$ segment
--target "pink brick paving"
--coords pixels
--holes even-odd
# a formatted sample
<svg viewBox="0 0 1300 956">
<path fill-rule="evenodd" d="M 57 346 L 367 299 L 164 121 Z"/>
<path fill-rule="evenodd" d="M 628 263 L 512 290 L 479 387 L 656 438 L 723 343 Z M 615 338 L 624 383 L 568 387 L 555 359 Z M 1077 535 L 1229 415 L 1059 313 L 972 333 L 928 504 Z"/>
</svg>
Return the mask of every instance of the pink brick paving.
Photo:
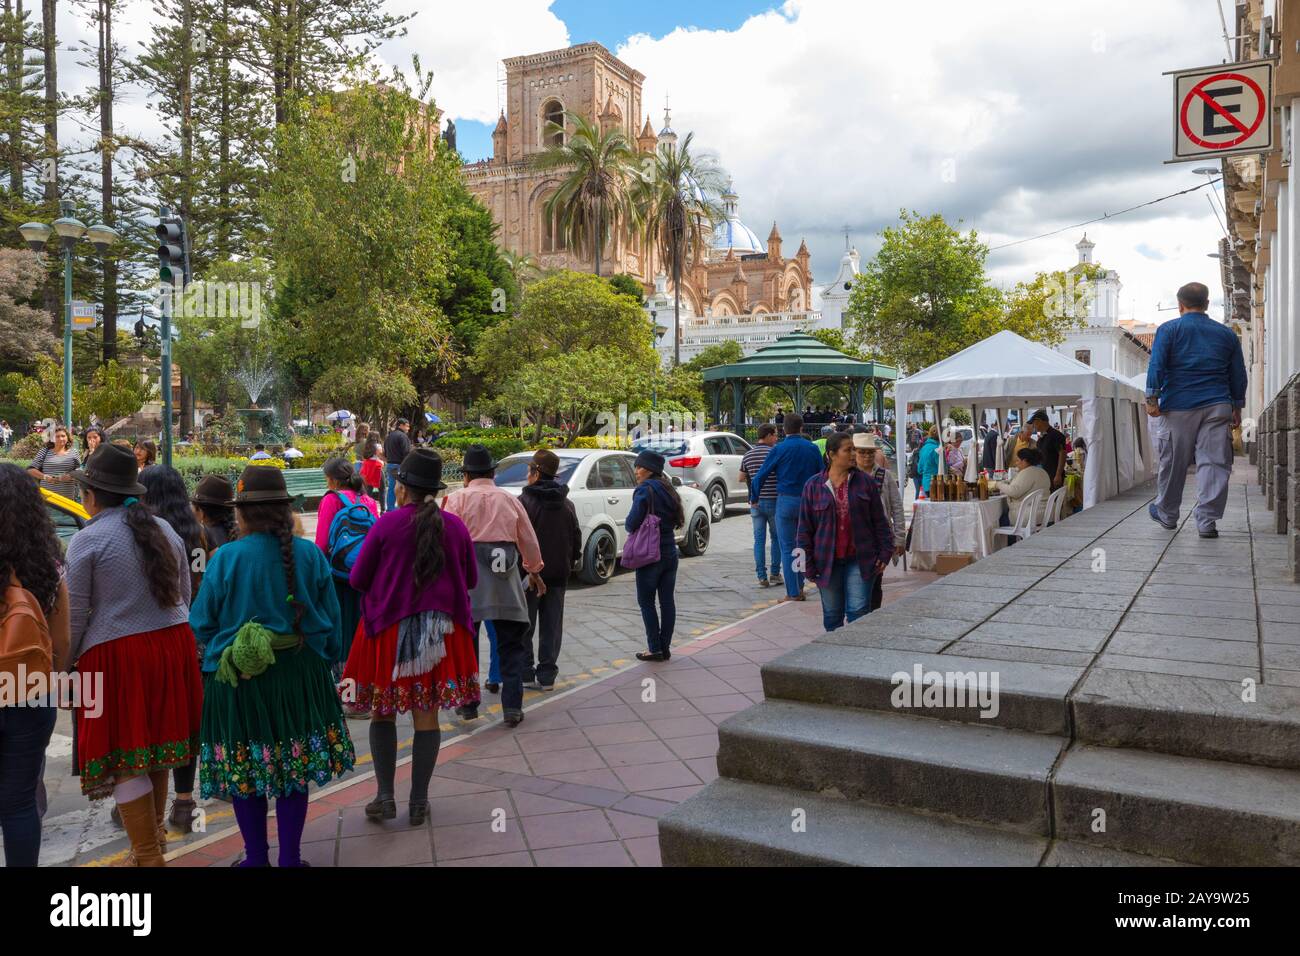
<svg viewBox="0 0 1300 956">
<path fill-rule="evenodd" d="M 821 634 L 820 605 L 812 588 L 809 601 L 780 605 L 679 648 L 665 664 L 638 664 L 566 696 L 534 706 L 516 731 L 498 725 L 442 750 L 430 789 L 430 820 L 415 829 L 406 824 L 405 792 L 410 774 L 409 762 L 397 767 L 398 818 L 379 825 L 365 819 L 361 808 L 374 796 L 373 778 L 362 779 L 323 795 L 313 794 L 303 841 L 303 858 L 316 866 L 659 866 L 657 818 L 716 777 L 717 724 L 762 698 L 759 666 Z M 236 829 L 229 835 L 179 854 L 171 866 L 229 866 L 243 849 Z M 889 603 L 935 579 L 930 573 L 893 574 L 886 576 L 885 601 Z M 644 679 L 655 678 L 655 701 L 642 702 Z M 365 724 L 352 722 L 353 733 L 365 733 Z"/>
</svg>

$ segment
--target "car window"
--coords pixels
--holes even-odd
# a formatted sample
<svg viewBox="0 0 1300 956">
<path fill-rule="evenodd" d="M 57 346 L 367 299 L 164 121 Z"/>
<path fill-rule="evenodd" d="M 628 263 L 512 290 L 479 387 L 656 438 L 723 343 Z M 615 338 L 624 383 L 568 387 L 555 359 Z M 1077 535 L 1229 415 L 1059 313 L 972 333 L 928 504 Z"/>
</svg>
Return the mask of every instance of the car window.
<svg viewBox="0 0 1300 956">
<path fill-rule="evenodd" d="M 71 537 L 78 529 L 80 525 L 76 516 L 47 503 L 47 512 L 58 536 L 62 538 Z"/>
<path fill-rule="evenodd" d="M 707 453 L 711 455 L 727 455 L 732 454 L 729 443 L 724 436 L 715 436 L 704 439 L 705 448 Z"/>
<path fill-rule="evenodd" d="M 731 454 L 738 455 L 743 455 L 749 451 L 752 447 L 747 442 L 737 436 L 727 436 L 732 448 Z"/>
<path fill-rule="evenodd" d="M 632 450 L 638 452 L 648 450 L 656 452 L 666 457 L 679 456 L 685 453 L 688 447 L 687 441 L 683 439 L 665 436 L 655 436 L 637 440 L 631 444 Z"/>
<path fill-rule="evenodd" d="M 602 458 L 597 462 L 589 477 L 587 485 L 589 489 L 607 490 L 631 488 L 635 481 L 630 468 L 622 456 L 610 455 Z"/>
<path fill-rule="evenodd" d="M 502 487 L 521 487 L 527 484 L 528 476 L 528 464 L 532 460 L 530 455 L 505 460 L 499 466 L 495 475 L 495 484 Z M 556 480 L 562 484 L 567 484 L 575 471 L 579 459 L 571 457 L 561 457 Z"/>
</svg>

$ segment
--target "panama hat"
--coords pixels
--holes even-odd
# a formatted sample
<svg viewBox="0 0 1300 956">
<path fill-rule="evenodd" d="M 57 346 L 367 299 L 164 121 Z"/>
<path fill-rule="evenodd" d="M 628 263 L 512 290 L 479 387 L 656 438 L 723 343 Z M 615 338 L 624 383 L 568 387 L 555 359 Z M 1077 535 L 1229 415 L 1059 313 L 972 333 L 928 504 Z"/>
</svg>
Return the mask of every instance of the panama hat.
<svg viewBox="0 0 1300 956">
<path fill-rule="evenodd" d="M 110 444 L 100 446 L 88 459 L 85 468 L 72 471 L 71 476 L 81 485 L 115 494 L 130 496 L 144 496 L 148 491 L 138 480 L 139 467 L 132 449 Z"/>
</svg>

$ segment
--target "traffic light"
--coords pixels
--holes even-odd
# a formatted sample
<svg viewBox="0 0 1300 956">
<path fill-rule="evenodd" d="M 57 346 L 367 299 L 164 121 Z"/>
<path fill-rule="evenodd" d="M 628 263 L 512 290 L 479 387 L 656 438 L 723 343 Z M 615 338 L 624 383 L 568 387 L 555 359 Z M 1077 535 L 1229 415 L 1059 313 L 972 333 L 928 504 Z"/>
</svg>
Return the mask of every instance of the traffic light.
<svg viewBox="0 0 1300 956">
<path fill-rule="evenodd" d="M 158 249 L 160 282 L 165 285 L 184 287 L 187 279 L 184 270 L 185 254 L 185 240 L 183 224 L 179 218 L 162 218 L 155 230 L 160 242 Z"/>
</svg>

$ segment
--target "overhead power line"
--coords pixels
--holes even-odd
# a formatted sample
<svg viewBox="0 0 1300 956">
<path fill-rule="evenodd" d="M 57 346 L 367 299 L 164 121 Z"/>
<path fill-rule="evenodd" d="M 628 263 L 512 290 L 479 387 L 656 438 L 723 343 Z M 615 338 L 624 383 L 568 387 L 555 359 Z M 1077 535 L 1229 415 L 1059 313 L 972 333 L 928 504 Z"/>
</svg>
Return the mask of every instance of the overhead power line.
<svg viewBox="0 0 1300 956">
<path fill-rule="evenodd" d="M 1021 244 L 1057 235 L 1061 233 L 1111 219 L 1139 209 L 1143 208 L 1217 184 L 1221 179 L 1208 180 L 1204 183 L 1111 213 L 1105 213 L 1101 216 L 1084 222 L 1067 226 L 1053 231 L 991 247 L 988 252 L 996 251 Z"/>
</svg>

